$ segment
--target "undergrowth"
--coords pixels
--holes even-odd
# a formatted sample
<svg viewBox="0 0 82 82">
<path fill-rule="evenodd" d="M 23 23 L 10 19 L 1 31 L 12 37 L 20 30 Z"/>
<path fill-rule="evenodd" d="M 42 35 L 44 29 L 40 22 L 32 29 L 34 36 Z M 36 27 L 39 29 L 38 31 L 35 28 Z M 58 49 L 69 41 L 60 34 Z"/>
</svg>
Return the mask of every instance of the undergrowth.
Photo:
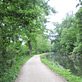
<svg viewBox="0 0 82 82">
<path fill-rule="evenodd" d="M 7 69 L 7 70 L 2 77 L 1 76 L 0 82 L 14 82 L 20 70 L 20 69 L 26 61 L 32 57 L 33 56 L 24 56 L 22 57 L 18 60 L 17 60 L 13 66 L 9 69 Z"/>
<path fill-rule="evenodd" d="M 47 54 L 43 54 L 45 55 L 41 55 L 40 58 L 42 62 L 46 65 L 52 70 L 56 72 L 63 77 L 69 82 L 82 82 L 82 78 L 78 76 L 72 74 L 72 71 L 71 73 L 69 69 L 63 69 L 58 67 L 57 64 L 54 63 L 47 60 L 46 57 Z"/>
</svg>

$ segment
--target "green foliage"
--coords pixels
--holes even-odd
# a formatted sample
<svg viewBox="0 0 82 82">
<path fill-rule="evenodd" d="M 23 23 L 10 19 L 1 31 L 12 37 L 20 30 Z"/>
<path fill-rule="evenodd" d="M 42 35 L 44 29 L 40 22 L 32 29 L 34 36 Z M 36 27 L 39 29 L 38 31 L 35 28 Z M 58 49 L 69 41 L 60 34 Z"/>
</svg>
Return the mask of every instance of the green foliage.
<svg viewBox="0 0 82 82">
<path fill-rule="evenodd" d="M 37 44 L 37 49 L 38 53 L 40 53 L 49 52 L 50 50 L 50 41 L 48 41 L 46 33 L 45 35 L 40 35 L 40 33 L 37 37 L 37 42 L 36 46 Z"/>
<path fill-rule="evenodd" d="M 82 36 L 81 38 L 82 34 L 82 8 L 80 8 L 76 14 L 76 18 L 78 19 L 77 24 L 77 32 L 78 30 L 77 37 L 77 42 L 75 43 L 75 47 L 73 51 L 73 53 L 78 55 L 82 56 Z"/>
<path fill-rule="evenodd" d="M 56 26 L 54 33 L 55 32 L 57 33 L 54 35 L 54 39 L 53 43 L 54 41 L 53 51 L 56 52 L 61 53 L 61 55 L 73 55 L 71 54 L 76 55 L 81 55 L 82 53 L 82 46 L 81 48 L 82 44 L 82 40 L 81 42 L 82 38 L 81 35 L 82 37 L 82 16 L 81 18 L 82 12 L 82 8 L 80 8 L 75 15 L 74 17 L 73 13 L 71 14 L 67 14 L 65 19 L 63 20 L 61 24 L 57 23 L 53 24 Z"/>
<path fill-rule="evenodd" d="M 6 80 L 6 78 L 5 77 L 1 79 L 4 75 L 5 73 L 5 76 L 8 71 L 8 69 L 11 69 L 16 61 L 18 61 L 21 57 L 29 54 L 30 56 L 32 51 L 32 54 L 35 54 L 35 46 L 34 46 L 37 42 L 36 37 L 37 39 L 37 35 L 40 33 L 44 35 L 45 25 L 45 24 L 47 21 L 45 17 L 43 16 L 49 15 L 51 9 L 54 13 L 55 12 L 53 8 L 52 8 L 48 5 L 48 1 L 42 0 L 0 0 L 0 76 L 1 82 L 6 82 L 2 80 Z M 12 79 L 12 76 L 10 73 L 11 77 Z M 45 49 L 47 47 L 43 48 Z M 44 42 L 45 43 L 47 40 Z M 48 45 L 44 45 L 46 46 Z M 45 51 L 47 50 L 43 50 Z"/>
<path fill-rule="evenodd" d="M 42 62 L 46 65 L 52 70 L 56 72 L 66 79 L 68 82 L 82 82 L 82 78 L 79 77 L 72 74 L 69 69 L 63 69 L 59 67 L 58 66 L 56 63 L 49 62 L 46 58 L 46 55 L 48 54 L 45 54 L 40 56 Z"/>
<path fill-rule="evenodd" d="M 15 61 L 14 65 L 10 68 L 5 70 L 7 71 L 3 73 L 3 76 L 1 76 L 0 81 L 3 82 L 14 82 L 14 81 L 16 78 L 20 70 L 20 69 L 25 62 L 30 58 L 33 56 L 24 56 L 20 57 L 20 59 L 16 61 Z"/>
<path fill-rule="evenodd" d="M 59 68 L 57 65 L 52 63 L 48 62 L 48 60 L 44 58 L 42 61 L 47 65 L 53 70 L 54 70 L 58 73 L 62 75 L 64 77 L 70 82 L 82 82 L 82 79 L 79 77 L 74 75 L 69 71 L 73 70 L 77 70 L 78 74 L 76 75 L 80 75 L 80 71 L 79 66 L 81 65 L 79 65 L 81 61 L 79 62 L 77 62 L 79 59 L 80 58 L 82 57 L 82 8 L 81 6 L 77 12 L 76 11 L 75 17 L 73 14 L 69 15 L 71 14 L 67 14 L 66 18 L 63 20 L 61 24 L 57 23 L 54 23 L 54 24 L 56 27 L 54 31 L 53 32 L 55 33 L 53 42 L 53 48 L 52 48 L 56 55 L 57 55 L 62 58 L 58 60 L 60 61 L 59 63 L 61 64 L 63 61 L 63 64 L 61 65 L 67 66 L 68 66 L 69 69 L 70 67 L 70 70 L 64 69 Z M 69 61 L 70 65 L 74 65 L 74 66 L 72 69 L 68 64 L 67 60 L 66 62 L 65 62 L 63 57 L 67 57 L 70 61 L 70 63 Z M 76 64 L 75 62 L 76 61 Z M 65 64 L 67 65 L 64 65 Z M 56 66 L 53 66 L 54 65 Z"/>
<path fill-rule="evenodd" d="M 72 27 L 68 29 L 67 28 L 63 29 L 62 32 L 61 36 L 60 43 L 65 49 L 66 50 L 66 54 L 69 55 L 69 53 L 73 51 L 74 45 L 74 44 L 76 41 L 76 29 L 73 27 Z"/>
<path fill-rule="evenodd" d="M 61 57 L 60 64 L 63 62 L 64 65 L 64 61 L 66 65 L 64 66 L 68 65 L 69 67 L 68 63 L 65 62 L 64 59 L 61 58 L 66 57 L 70 60 L 70 64 L 75 66 L 73 67 L 75 68 L 68 67 L 72 70 L 69 71 L 73 70 L 77 70 L 79 76 L 80 74 L 80 72 L 79 65 L 81 61 L 78 63 L 77 61 L 75 64 L 75 60 L 78 61 L 80 57 L 81 59 L 82 55 L 82 7 L 80 7 L 78 11 L 77 11 L 75 15 L 71 14 L 67 14 L 66 18 L 63 20 L 61 24 L 57 23 L 54 23 L 54 24 L 56 27 L 54 31 L 53 32 L 55 33 L 53 42 L 53 49 L 52 47 L 53 51 L 57 54 L 55 55 L 60 54 L 57 56 Z M 48 65 L 50 65 L 49 63 L 47 64 L 50 68 L 54 70 L 55 69 L 58 73 L 66 77 L 67 80 L 69 80 L 69 82 L 81 82 L 82 80 L 82 79 L 77 76 L 75 76 L 68 71 L 68 73 L 64 68 L 64 72 L 62 69 L 60 72 L 60 69 L 56 70 L 55 68 L 53 69 L 53 65 L 52 67 Z M 43 61 L 46 63 L 45 61 L 49 62 L 46 60 Z M 80 3 L 81 5 L 81 0 Z"/>
<path fill-rule="evenodd" d="M 76 7 L 81 6 L 82 8 L 82 0 L 79 0 L 79 2 L 76 6 Z"/>
</svg>

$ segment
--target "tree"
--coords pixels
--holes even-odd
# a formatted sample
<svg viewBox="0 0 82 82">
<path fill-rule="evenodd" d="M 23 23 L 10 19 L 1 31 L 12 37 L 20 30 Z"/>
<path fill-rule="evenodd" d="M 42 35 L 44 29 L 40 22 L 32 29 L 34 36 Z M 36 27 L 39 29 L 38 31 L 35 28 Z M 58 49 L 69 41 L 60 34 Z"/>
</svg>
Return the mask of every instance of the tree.
<svg viewBox="0 0 82 82">
<path fill-rule="evenodd" d="M 47 21 L 45 17 L 45 15 L 48 15 L 50 11 L 50 9 L 53 11 L 54 11 L 52 7 L 51 9 L 50 6 L 47 4 L 48 2 L 44 0 L 0 0 L 0 58 L 1 58 L 0 62 L 2 62 L 0 66 L 1 67 L 0 70 L 0 76 L 4 74 L 3 73 L 7 70 L 5 70 L 7 67 L 7 62 L 10 61 L 16 57 L 22 56 L 18 54 L 21 53 L 21 47 L 20 47 L 22 43 L 23 39 L 22 40 L 22 35 L 26 36 L 27 37 L 27 41 L 29 48 L 29 55 L 31 55 L 31 51 L 32 45 L 31 46 L 32 41 L 36 42 L 36 40 L 35 40 L 38 34 L 38 32 L 42 32 L 42 34 L 45 28 L 45 24 Z M 11 53 L 12 50 L 12 53 L 15 51 L 17 52 L 13 58 L 13 56 Z M 12 44 L 15 45 L 15 44 L 17 45 L 11 48 L 12 45 Z M 20 41 L 20 39 L 21 37 L 22 41 Z M 9 53 L 7 51 L 8 49 Z M 3 81 L 1 82 L 6 82 L 4 81 Z M 11 51 L 9 50 L 11 49 Z"/>
<path fill-rule="evenodd" d="M 77 43 L 76 41 L 75 45 L 76 46 L 73 51 L 74 53 L 74 54 L 82 56 L 82 36 L 81 38 L 82 34 L 82 7 L 81 7 L 76 14 L 77 22 L 77 32 L 78 30 L 77 37 Z"/>
<path fill-rule="evenodd" d="M 61 36 L 60 43 L 62 46 L 62 52 L 66 54 L 66 55 L 70 55 L 70 54 L 73 50 L 75 46 L 74 45 L 75 41 L 76 43 L 76 29 L 73 27 L 72 27 L 68 29 L 67 28 L 63 29 Z"/>
<path fill-rule="evenodd" d="M 55 32 L 54 41 L 53 41 L 54 43 L 53 48 L 54 46 L 53 50 L 58 53 L 61 53 L 63 55 L 70 55 L 70 54 L 73 50 L 75 46 L 76 38 L 77 31 L 76 28 L 76 21 L 74 16 L 73 13 L 71 14 L 67 14 L 65 19 L 63 20 L 61 24 L 57 23 L 54 23 L 55 27 L 56 25 Z"/>
<path fill-rule="evenodd" d="M 39 34 L 37 37 L 37 41 L 36 46 L 37 52 L 40 53 L 49 52 L 50 50 L 50 41 L 48 41 L 47 37 L 49 37 L 45 34 Z"/>
</svg>

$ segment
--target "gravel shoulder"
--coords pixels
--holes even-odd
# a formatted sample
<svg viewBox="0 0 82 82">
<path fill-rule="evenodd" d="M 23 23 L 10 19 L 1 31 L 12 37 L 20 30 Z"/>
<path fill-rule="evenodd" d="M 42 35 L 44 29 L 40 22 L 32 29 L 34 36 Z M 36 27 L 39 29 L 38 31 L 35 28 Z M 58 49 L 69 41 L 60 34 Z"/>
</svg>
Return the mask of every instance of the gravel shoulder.
<svg viewBox="0 0 82 82">
<path fill-rule="evenodd" d="M 64 80 L 64 78 L 63 78 L 57 74 L 52 71 L 40 61 L 40 55 L 36 55 L 34 56 L 25 63 L 21 69 L 19 74 L 15 82 L 66 82 L 68 81 Z"/>
</svg>

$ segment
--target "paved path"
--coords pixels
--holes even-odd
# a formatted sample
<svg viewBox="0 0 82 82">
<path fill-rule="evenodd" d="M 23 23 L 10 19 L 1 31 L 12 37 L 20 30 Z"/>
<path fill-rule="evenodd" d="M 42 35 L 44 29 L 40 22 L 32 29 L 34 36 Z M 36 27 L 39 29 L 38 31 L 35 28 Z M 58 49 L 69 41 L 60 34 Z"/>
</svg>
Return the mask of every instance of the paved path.
<svg viewBox="0 0 82 82">
<path fill-rule="evenodd" d="M 46 66 L 42 63 L 41 64 L 40 57 L 39 55 L 36 55 L 34 56 L 25 63 L 21 69 L 19 74 L 18 77 L 15 82 L 68 82 L 66 81 L 61 77 L 52 71 Z"/>
</svg>

